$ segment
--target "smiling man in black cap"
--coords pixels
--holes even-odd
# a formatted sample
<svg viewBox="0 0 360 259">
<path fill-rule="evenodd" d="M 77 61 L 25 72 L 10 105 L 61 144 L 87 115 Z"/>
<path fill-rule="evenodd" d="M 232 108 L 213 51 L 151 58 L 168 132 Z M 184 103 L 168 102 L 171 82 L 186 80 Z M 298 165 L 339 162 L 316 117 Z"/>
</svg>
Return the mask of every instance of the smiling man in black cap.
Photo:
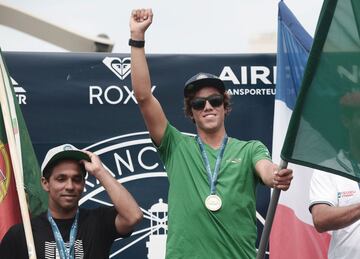
<svg viewBox="0 0 360 259">
<path fill-rule="evenodd" d="M 43 189 L 48 193 L 48 210 L 31 220 L 37 258 L 59 258 L 63 259 L 76 258 L 108 258 L 113 241 L 117 238 L 129 236 L 133 230 L 134 226 L 142 219 L 142 212 L 130 193 L 104 168 L 98 156 L 91 152 L 79 150 L 71 144 L 65 144 L 51 149 L 47 153 L 41 167 L 42 175 L 41 181 Z M 85 186 L 85 178 L 87 171 L 95 177 L 105 189 L 115 207 L 108 207 L 102 206 L 92 210 L 79 208 L 79 202 Z M 0 247 L 0 258 L 15 259 L 28 258 L 28 251 L 26 245 L 24 230 L 22 224 L 18 224 L 9 229 L 2 241 Z"/>
<path fill-rule="evenodd" d="M 168 199 L 169 206 L 168 217 L 169 228 L 167 240 L 166 259 L 189 258 L 205 259 L 212 258 L 255 258 L 256 251 L 255 244 L 257 236 L 256 223 L 256 184 L 262 182 L 268 186 L 288 190 L 292 177 L 292 172 L 289 168 L 277 172 L 277 166 L 272 163 L 267 148 L 258 141 L 241 141 L 227 136 L 224 124 L 225 117 L 230 113 L 229 97 L 225 90 L 224 83 L 216 76 L 206 73 L 200 73 L 189 79 L 185 84 L 184 95 L 185 112 L 196 125 L 197 134 L 195 137 L 185 136 L 169 123 L 158 100 L 151 94 L 151 82 L 145 55 L 144 47 L 145 32 L 152 22 L 152 9 L 133 10 L 130 20 L 131 40 L 130 38 L 132 71 L 131 76 L 133 89 L 148 130 L 166 168 L 170 184 Z"/>
</svg>

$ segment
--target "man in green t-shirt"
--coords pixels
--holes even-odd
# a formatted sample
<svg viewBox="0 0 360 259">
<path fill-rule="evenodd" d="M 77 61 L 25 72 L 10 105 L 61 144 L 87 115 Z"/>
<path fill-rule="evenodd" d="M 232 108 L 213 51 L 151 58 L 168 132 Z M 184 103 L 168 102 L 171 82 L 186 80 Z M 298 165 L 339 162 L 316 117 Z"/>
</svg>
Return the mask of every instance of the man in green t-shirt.
<svg viewBox="0 0 360 259">
<path fill-rule="evenodd" d="M 270 187 L 287 190 L 292 179 L 292 169 L 283 169 L 279 171 L 277 165 L 272 163 L 267 149 L 260 141 L 243 141 L 228 137 L 223 121 L 230 111 L 229 97 L 225 90 L 224 83 L 216 76 L 206 73 L 200 73 L 191 78 L 186 82 L 184 90 L 185 113 L 196 125 L 197 135 L 193 137 L 183 135 L 169 123 L 158 100 L 152 95 L 150 77 L 144 50 L 145 32 L 152 22 L 153 15 L 151 9 L 133 10 L 130 20 L 131 39 L 130 37 L 132 71 L 131 76 L 133 90 L 151 137 L 166 168 L 170 184 L 168 199 L 169 206 L 168 215 L 168 231 L 166 255 L 167 259 L 190 258 L 206 259 L 211 258 L 229 258 L 234 259 L 255 258 L 256 252 L 255 245 L 257 233 L 256 228 L 256 184 L 261 182 Z"/>
</svg>

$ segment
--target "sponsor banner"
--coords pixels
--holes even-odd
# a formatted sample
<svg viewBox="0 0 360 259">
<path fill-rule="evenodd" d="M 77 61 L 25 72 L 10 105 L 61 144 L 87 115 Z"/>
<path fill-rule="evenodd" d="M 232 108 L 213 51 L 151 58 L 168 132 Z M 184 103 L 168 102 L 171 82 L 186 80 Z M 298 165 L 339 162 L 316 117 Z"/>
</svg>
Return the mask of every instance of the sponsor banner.
<svg viewBox="0 0 360 259">
<path fill-rule="evenodd" d="M 70 143 L 82 149 L 86 149 L 98 154 L 109 171 L 132 193 L 144 212 L 144 219 L 130 238 L 117 240 L 112 249 L 111 258 L 164 258 L 167 229 L 167 195 L 168 183 L 165 170 L 148 135 L 131 86 L 131 60 L 129 54 L 100 53 L 40 53 L 8 52 L 4 54 L 13 83 L 15 92 L 22 109 L 40 164 L 49 148 L 65 143 Z M 227 134 L 242 140 L 259 139 L 271 150 L 276 71 L 274 54 L 260 54 L 258 55 L 147 55 L 152 79 L 152 91 L 162 104 L 169 121 L 181 131 L 187 134 L 195 134 L 195 127 L 191 120 L 184 117 L 183 106 L 183 87 L 188 78 L 199 72 L 213 73 L 222 79 L 232 97 L 232 111 L 226 119 Z M 100 204 L 111 206 L 111 201 L 104 190 L 95 179 L 90 176 L 86 179 L 86 189 L 80 205 L 84 207 L 94 207 Z M 258 190 L 258 230 L 261 234 L 270 194 L 268 188 L 260 186 Z"/>
</svg>

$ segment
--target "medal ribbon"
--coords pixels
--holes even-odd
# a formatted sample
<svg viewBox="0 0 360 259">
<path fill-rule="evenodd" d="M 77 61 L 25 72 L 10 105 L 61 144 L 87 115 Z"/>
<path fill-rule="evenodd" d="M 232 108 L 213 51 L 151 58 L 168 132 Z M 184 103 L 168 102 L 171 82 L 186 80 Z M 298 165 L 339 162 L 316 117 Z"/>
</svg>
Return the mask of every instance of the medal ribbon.
<svg viewBox="0 0 360 259">
<path fill-rule="evenodd" d="M 209 184 L 210 186 L 210 193 L 215 195 L 216 191 L 216 183 L 218 174 L 220 167 L 220 165 L 228 139 L 227 135 L 225 134 L 219 151 L 217 155 L 215 167 L 213 172 L 212 174 L 211 169 L 208 157 L 205 150 L 204 145 L 202 141 L 199 136 L 196 136 L 195 138 L 199 146 L 205 166 L 207 172 Z"/>
<path fill-rule="evenodd" d="M 58 228 L 56 223 L 52 217 L 50 212 L 48 209 L 47 216 L 48 220 L 50 223 L 55 239 L 56 243 L 60 256 L 61 259 L 74 259 L 74 245 L 78 227 L 78 221 L 79 209 L 78 209 L 73 223 L 71 227 L 69 239 L 69 247 L 67 250 L 61 234 Z"/>
</svg>

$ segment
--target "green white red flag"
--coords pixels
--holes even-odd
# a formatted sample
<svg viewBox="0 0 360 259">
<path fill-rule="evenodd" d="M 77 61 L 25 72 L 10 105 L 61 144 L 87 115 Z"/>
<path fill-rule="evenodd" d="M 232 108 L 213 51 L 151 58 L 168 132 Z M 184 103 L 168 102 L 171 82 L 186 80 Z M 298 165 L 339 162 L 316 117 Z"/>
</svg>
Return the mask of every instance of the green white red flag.
<svg viewBox="0 0 360 259">
<path fill-rule="evenodd" d="M 13 139 L 15 144 L 13 148 L 16 152 L 19 163 L 17 165 L 22 173 L 22 183 L 21 188 L 25 189 L 29 210 L 32 215 L 36 215 L 47 208 L 47 194 L 42 190 L 40 182 L 40 169 L 38 163 L 23 116 L 12 86 L 10 78 L 1 51 L 0 52 L 0 91 L 1 112 L 0 115 L 0 220 L 0 240 L 9 228 L 14 224 L 21 222 L 21 216 L 17 191 L 13 168 L 11 154 L 9 147 L 9 138 Z M 11 130 L 6 131 L 6 127 Z"/>
</svg>

